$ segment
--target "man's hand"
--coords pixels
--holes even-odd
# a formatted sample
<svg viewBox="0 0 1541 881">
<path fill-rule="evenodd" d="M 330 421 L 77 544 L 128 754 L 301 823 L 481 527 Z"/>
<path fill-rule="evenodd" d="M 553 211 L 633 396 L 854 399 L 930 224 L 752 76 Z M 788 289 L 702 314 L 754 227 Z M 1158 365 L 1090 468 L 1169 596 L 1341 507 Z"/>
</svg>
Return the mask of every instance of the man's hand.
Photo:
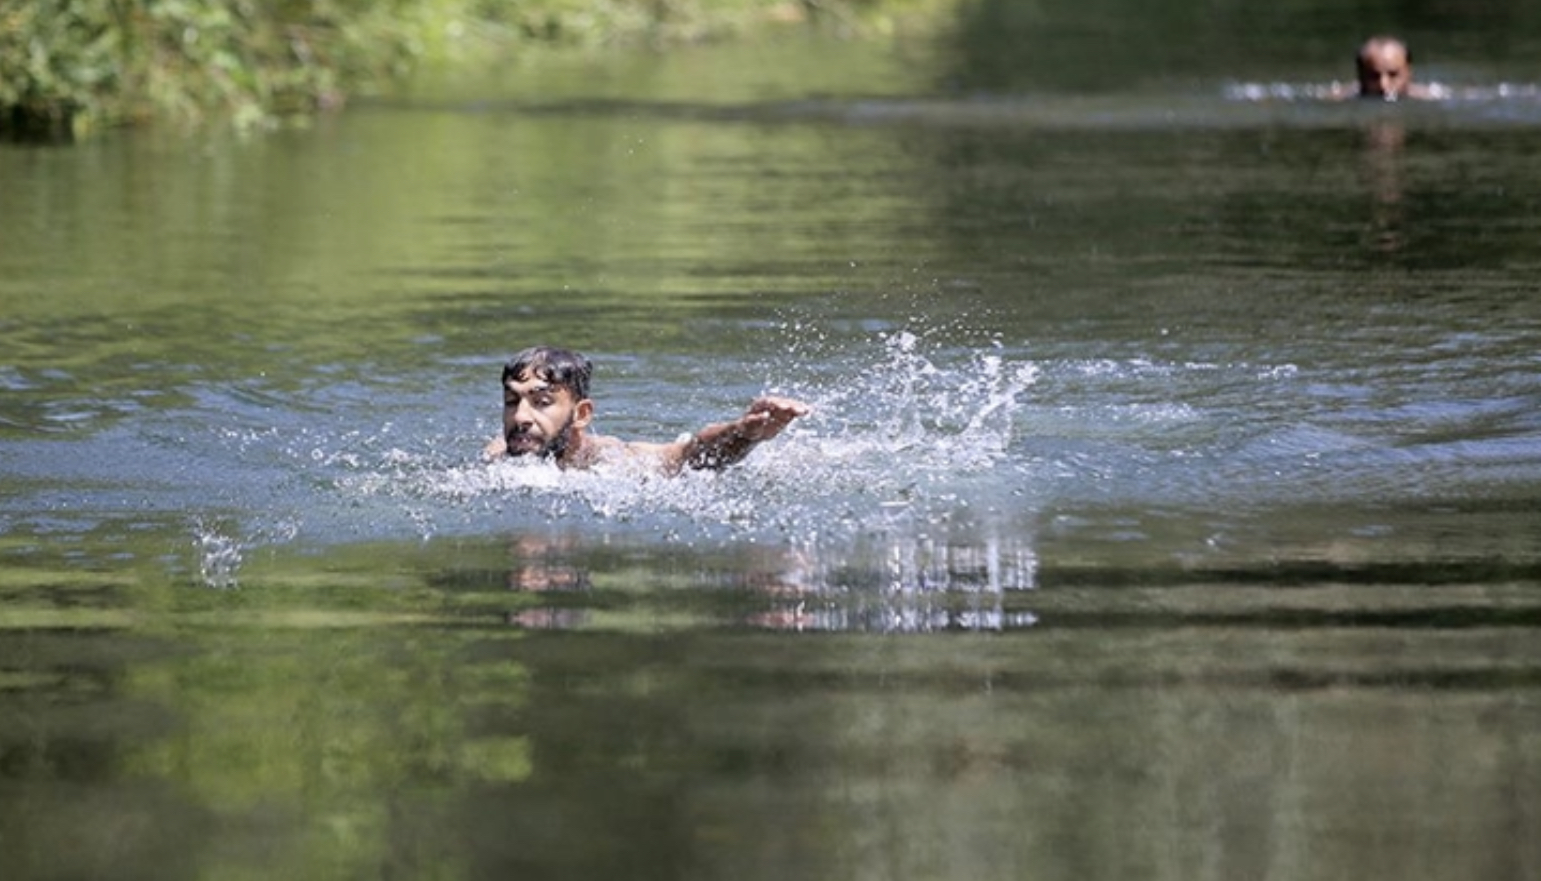
<svg viewBox="0 0 1541 881">
<path fill-rule="evenodd" d="M 773 438 L 796 418 L 806 415 L 810 409 L 806 404 L 790 398 L 775 396 L 765 396 L 755 400 L 736 424 L 736 433 L 746 441 L 756 443 Z"/>
</svg>

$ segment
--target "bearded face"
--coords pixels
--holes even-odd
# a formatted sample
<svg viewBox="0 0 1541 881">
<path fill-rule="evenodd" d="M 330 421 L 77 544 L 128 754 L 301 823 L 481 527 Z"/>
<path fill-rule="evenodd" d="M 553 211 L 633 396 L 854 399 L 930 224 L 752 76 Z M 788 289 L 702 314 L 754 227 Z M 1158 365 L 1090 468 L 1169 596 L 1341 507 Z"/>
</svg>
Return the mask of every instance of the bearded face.
<svg viewBox="0 0 1541 881">
<path fill-rule="evenodd" d="M 504 395 L 503 428 L 508 455 L 561 459 L 571 446 L 578 423 L 580 408 L 571 391 L 555 385 L 538 376 L 522 375 L 505 381 Z"/>
</svg>

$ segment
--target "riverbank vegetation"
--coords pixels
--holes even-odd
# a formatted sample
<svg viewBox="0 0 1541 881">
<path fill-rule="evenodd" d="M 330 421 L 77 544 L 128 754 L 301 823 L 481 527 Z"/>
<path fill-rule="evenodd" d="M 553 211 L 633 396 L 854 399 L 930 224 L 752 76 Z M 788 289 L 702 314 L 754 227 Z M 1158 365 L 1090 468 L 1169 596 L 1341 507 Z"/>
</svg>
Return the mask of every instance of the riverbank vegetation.
<svg viewBox="0 0 1541 881">
<path fill-rule="evenodd" d="M 474 64 L 510 54 L 550 47 L 596 47 L 623 44 L 667 45 L 739 35 L 770 27 L 824 25 L 856 33 L 885 30 L 904 12 L 939 3 L 931 0 L 435 0 L 39 0 L 0 6 L 0 133 L 29 138 L 68 139 L 100 127 L 155 120 L 194 124 L 217 118 L 248 128 L 340 106 L 350 95 L 381 91 L 425 64 Z"/>
</svg>

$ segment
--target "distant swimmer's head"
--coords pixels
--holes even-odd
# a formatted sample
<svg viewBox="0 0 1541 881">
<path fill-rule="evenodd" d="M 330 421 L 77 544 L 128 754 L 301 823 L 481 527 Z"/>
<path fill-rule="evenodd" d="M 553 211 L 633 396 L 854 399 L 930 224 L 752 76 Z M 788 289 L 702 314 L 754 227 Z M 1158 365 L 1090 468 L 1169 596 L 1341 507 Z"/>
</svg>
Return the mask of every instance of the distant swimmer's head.
<svg viewBox="0 0 1541 881">
<path fill-rule="evenodd" d="M 1381 36 L 1369 38 L 1360 48 L 1356 56 L 1357 77 L 1360 97 L 1393 101 L 1408 95 L 1412 83 L 1411 58 L 1405 44 L 1396 38 Z"/>
<path fill-rule="evenodd" d="M 591 362 L 578 352 L 538 345 L 516 354 L 504 367 L 501 378 L 504 393 L 503 430 L 507 454 L 511 456 L 533 455 L 561 461 L 566 453 L 581 442 L 582 433 L 592 420 L 593 404 L 589 397 L 589 386 L 592 369 Z"/>
</svg>

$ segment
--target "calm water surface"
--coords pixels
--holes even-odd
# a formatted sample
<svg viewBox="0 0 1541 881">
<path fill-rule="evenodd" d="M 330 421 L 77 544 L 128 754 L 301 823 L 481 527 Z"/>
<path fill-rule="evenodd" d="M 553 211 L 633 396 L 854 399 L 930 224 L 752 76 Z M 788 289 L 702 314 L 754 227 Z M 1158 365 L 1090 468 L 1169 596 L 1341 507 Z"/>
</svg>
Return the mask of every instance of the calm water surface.
<svg viewBox="0 0 1541 881">
<path fill-rule="evenodd" d="M 1439 76 L 1475 91 L 1457 102 L 1371 106 L 1310 101 L 1308 87 L 1346 73 L 1310 51 L 1255 54 L 1257 77 L 1215 71 L 1213 54 L 1132 58 L 1119 78 L 1034 57 L 992 67 L 950 45 L 812 43 L 543 64 L 435 82 L 296 130 L 242 138 L 127 132 L 68 147 L 0 150 L 0 878 L 49 878 L 1537 878 L 1541 867 L 1541 328 L 1537 70 L 1454 39 Z M 671 480 L 478 461 L 499 420 L 498 369 L 511 352 L 537 341 L 571 345 L 594 357 L 601 431 L 660 440 L 727 416 L 763 390 L 803 397 L 815 413 L 734 471 Z"/>
</svg>

